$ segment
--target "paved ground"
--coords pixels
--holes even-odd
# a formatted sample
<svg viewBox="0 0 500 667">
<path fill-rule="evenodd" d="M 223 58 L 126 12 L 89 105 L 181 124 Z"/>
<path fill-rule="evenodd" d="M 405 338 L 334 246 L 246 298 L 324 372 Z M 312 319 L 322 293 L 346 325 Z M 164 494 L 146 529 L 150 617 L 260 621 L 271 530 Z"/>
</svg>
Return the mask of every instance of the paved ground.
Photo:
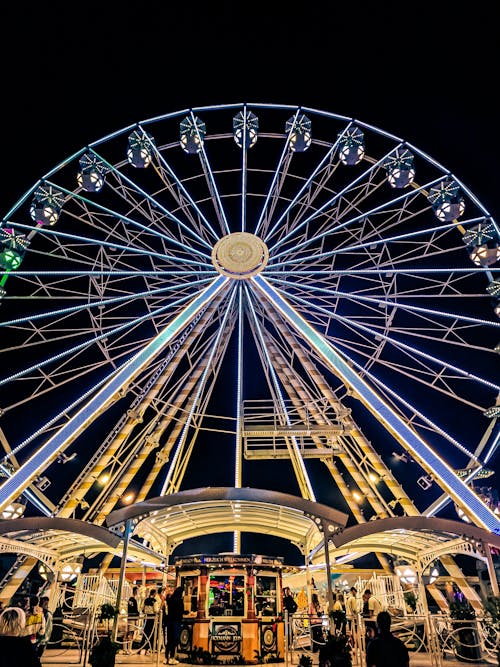
<svg viewBox="0 0 500 667">
<path fill-rule="evenodd" d="M 464 667 L 464 665 L 468 665 L 472 667 L 491 667 L 497 663 L 493 662 L 476 662 L 469 661 L 465 662 L 456 660 L 446 659 L 441 662 L 441 666 L 436 662 L 433 663 L 428 655 L 417 653 L 412 653 L 410 657 L 410 667 Z M 63 653 L 58 651 L 57 653 L 49 651 L 42 657 L 42 665 L 49 667 L 69 667 L 73 665 L 80 667 L 91 667 L 87 664 L 86 666 L 83 660 L 79 660 L 79 656 L 77 651 L 68 650 Z M 116 665 L 140 665 L 144 666 L 148 665 L 153 666 L 164 664 L 164 656 L 155 654 L 151 655 L 129 655 L 118 654 L 116 660 Z M 297 652 L 289 655 L 288 665 L 297 666 L 301 653 Z M 265 667 L 287 667 L 284 662 L 275 664 L 271 663 L 265 663 Z M 313 653 L 313 665 L 318 665 L 318 655 Z M 355 660 L 353 660 L 353 667 L 366 667 Z M 193 667 L 188 663 L 184 663 L 180 662 L 178 667 Z"/>
</svg>

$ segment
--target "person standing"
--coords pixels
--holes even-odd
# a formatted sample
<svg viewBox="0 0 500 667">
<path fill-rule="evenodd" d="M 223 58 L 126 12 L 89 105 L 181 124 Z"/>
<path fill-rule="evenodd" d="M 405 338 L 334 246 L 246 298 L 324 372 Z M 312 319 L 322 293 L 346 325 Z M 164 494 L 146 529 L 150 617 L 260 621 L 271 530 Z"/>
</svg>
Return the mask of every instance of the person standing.
<svg viewBox="0 0 500 667">
<path fill-rule="evenodd" d="M 344 606 L 344 598 L 341 592 L 336 593 L 332 609 L 331 617 L 333 620 L 336 632 L 340 632 L 341 634 L 345 634 L 346 626 L 346 614 Z"/>
<path fill-rule="evenodd" d="M 312 592 L 311 601 L 309 609 L 311 633 L 312 652 L 318 652 L 320 645 L 324 643 L 322 628 L 322 621 L 323 609 L 318 597 L 318 593 Z"/>
<path fill-rule="evenodd" d="M 378 615 L 382 610 L 382 605 L 378 599 L 373 595 L 370 589 L 366 589 L 363 594 L 363 603 L 362 614 L 365 620 L 366 635 L 367 639 L 371 639 L 375 636 L 377 627 L 376 619 Z"/>
<path fill-rule="evenodd" d="M 293 643 L 293 635 L 292 618 L 293 614 L 297 611 L 298 605 L 294 598 L 290 588 L 286 586 L 283 590 L 283 610 L 287 612 L 288 621 L 287 625 L 288 645 L 290 648 Z"/>
<path fill-rule="evenodd" d="M 39 605 L 39 599 L 37 595 L 32 595 L 30 598 L 29 608 L 25 615 L 25 622 L 24 635 L 29 637 L 32 644 L 36 646 L 38 643 L 39 639 L 45 635 L 45 618 L 41 608 Z"/>
<path fill-rule="evenodd" d="M 15 607 L 7 607 L 0 615 L 0 667 L 12 667 L 12 665 L 18 665 L 21 667 L 41 667 L 40 659 L 36 653 L 35 646 L 25 634 L 25 613 L 21 608 Z"/>
<path fill-rule="evenodd" d="M 346 614 L 348 619 L 355 619 L 359 611 L 359 604 L 357 598 L 357 589 L 351 586 L 349 594 L 346 601 Z"/>
<path fill-rule="evenodd" d="M 335 612 L 343 612 L 345 611 L 344 606 L 344 598 L 342 593 L 337 593 L 335 596 L 335 600 L 333 604 L 333 609 L 331 609 Z"/>
<path fill-rule="evenodd" d="M 154 633 L 156 618 L 159 611 L 159 605 L 156 598 L 156 588 L 150 589 L 148 597 L 144 600 L 143 611 L 145 618 L 143 634 L 144 641 L 143 642 L 143 647 L 148 654 L 152 652 L 154 640 Z"/>
<path fill-rule="evenodd" d="M 40 658 L 42 656 L 49 642 L 52 633 L 53 625 L 53 616 L 52 612 L 48 609 L 49 601 L 49 596 L 42 596 L 40 599 L 40 605 L 45 621 L 45 630 L 42 636 L 38 635 L 37 646 L 37 654 Z"/>
<path fill-rule="evenodd" d="M 355 587 L 351 587 L 345 604 L 346 608 L 346 613 L 347 629 L 350 639 L 351 645 L 353 645 L 356 634 L 358 618 L 360 607 L 357 597 L 357 590 Z"/>
<path fill-rule="evenodd" d="M 409 653 L 404 643 L 391 632 L 391 617 L 389 613 L 385 611 L 380 611 L 376 618 L 377 627 L 379 632 L 377 636 L 370 640 L 367 645 L 366 658 L 367 656 L 367 667 L 409 667 Z"/>
<path fill-rule="evenodd" d="M 132 595 L 128 598 L 127 605 L 127 628 L 124 649 L 125 654 L 131 654 L 132 650 L 134 635 L 138 631 L 139 608 L 139 593 L 138 586 L 134 586 L 132 589 Z"/>
<path fill-rule="evenodd" d="M 183 589 L 179 585 L 168 598 L 166 603 L 167 607 L 166 636 L 165 659 L 165 663 L 171 665 L 175 665 L 179 662 L 175 656 L 180 637 L 184 612 Z"/>
</svg>

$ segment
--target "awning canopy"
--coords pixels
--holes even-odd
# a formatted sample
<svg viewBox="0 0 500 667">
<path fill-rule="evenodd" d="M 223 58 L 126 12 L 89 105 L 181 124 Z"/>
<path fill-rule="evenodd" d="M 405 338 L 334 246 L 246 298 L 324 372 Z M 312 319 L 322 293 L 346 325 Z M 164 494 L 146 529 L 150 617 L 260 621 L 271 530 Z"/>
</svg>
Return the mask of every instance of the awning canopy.
<svg viewBox="0 0 500 667">
<path fill-rule="evenodd" d="M 388 554 L 413 561 L 429 562 L 443 554 L 458 553 L 467 554 L 486 559 L 485 546 L 490 545 L 500 549 L 500 536 L 478 527 L 464 522 L 430 517 L 416 516 L 414 517 L 396 517 L 372 521 L 338 531 L 330 538 L 333 545 L 332 553 L 333 561 L 349 562 L 365 554 L 377 552 Z"/>
<path fill-rule="evenodd" d="M 148 500 L 113 512 L 106 518 L 106 525 L 117 530 L 130 520 L 135 524 L 134 534 L 145 539 L 152 549 L 168 554 L 183 541 L 195 536 L 234 531 L 268 534 L 283 538 L 296 545 L 303 554 L 307 554 L 315 547 L 323 542 L 325 533 L 328 537 L 347 523 L 347 515 L 325 505 L 287 494 L 260 489 L 224 487 L 210 487 L 181 492 Z"/>
<path fill-rule="evenodd" d="M 0 521 L 0 552 L 7 553 L 23 554 L 34 557 L 50 566 L 79 557 L 106 552 L 121 556 L 122 550 L 122 537 L 104 527 L 75 519 L 51 517 L 29 517 L 10 520 Z M 163 564 L 161 556 L 153 554 L 141 544 L 131 543 L 129 550 L 130 555 L 137 560 L 146 560 L 157 565 Z"/>
</svg>

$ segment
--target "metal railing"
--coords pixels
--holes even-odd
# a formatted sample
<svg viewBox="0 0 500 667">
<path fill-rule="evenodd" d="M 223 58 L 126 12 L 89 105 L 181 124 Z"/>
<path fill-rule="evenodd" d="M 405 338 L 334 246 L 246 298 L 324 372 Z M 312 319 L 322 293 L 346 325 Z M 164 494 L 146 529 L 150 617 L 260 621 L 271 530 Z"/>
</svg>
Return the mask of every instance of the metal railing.
<svg viewBox="0 0 500 667">
<path fill-rule="evenodd" d="M 421 654 L 432 667 L 442 667 L 444 662 L 452 660 L 479 665 L 498 665 L 497 657 L 500 646 L 500 629 L 487 617 L 480 617 L 469 620 L 456 620 L 442 614 L 434 615 L 411 615 L 393 616 L 390 630 L 405 643 L 410 655 Z M 326 615 L 319 617 L 309 614 L 299 613 L 289 616 L 285 612 L 285 664 L 298 664 L 302 654 L 312 656 L 326 646 L 329 634 L 345 634 L 351 649 L 352 665 L 366 666 L 366 647 L 370 638 L 367 632 L 366 619 L 359 615 L 354 619 L 347 619 L 345 627 L 336 627 L 330 617 Z"/>
</svg>

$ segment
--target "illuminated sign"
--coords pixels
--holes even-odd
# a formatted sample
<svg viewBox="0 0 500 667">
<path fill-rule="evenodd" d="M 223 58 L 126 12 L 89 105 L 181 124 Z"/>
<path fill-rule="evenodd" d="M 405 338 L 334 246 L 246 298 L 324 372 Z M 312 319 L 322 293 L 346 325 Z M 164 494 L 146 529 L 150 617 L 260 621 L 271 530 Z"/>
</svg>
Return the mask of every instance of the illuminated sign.
<svg viewBox="0 0 500 667">
<path fill-rule="evenodd" d="M 238 654 L 241 650 L 241 646 L 242 636 L 240 623 L 226 623 L 214 622 L 212 625 L 211 639 L 212 643 L 212 650 L 214 653 L 233 654 Z"/>
<path fill-rule="evenodd" d="M 271 557 L 259 555 L 245 555 L 229 554 L 207 555 L 191 555 L 187 557 L 176 557 L 174 560 L 175 564 L 179 566 L 219 565 L 228 566 L 240 566 L 259 565 L 277 567 L 283 567 L 284 557 Z"/>
</svg>

